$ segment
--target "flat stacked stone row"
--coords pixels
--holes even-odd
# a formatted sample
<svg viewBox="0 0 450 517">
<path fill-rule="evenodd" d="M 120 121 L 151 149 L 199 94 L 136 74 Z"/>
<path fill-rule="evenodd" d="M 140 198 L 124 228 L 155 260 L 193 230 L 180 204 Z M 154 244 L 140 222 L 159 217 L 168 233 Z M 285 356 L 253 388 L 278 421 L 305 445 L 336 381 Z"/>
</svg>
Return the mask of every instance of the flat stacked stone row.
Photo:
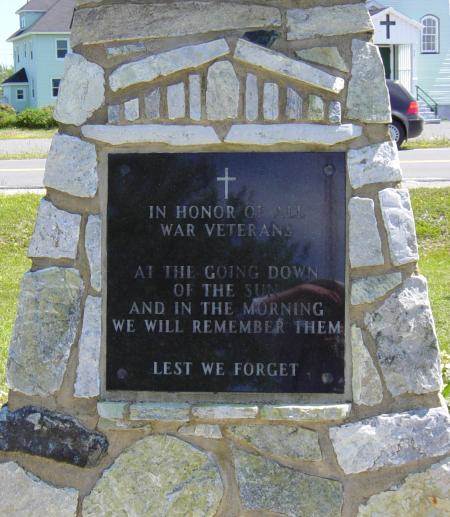
<svg viewBox="0 0 450 517">
<path fill-rule="evenodd" d="M 425 280 L 417 271 L 418 252 L 408 191 L 402 188 L 397 149 L 388 141 L 389 103 L 379 51 L 368 40 L 373 28 L 364 3 L 302 9 L 284 7 L 293 2 L 250 2 L 194 1 L 119 3 L 108 0 L 79 0 L 73 23 L 72 46 L 76 52 L 68 56 L 55 115 L 62 125 L 48 157 L 44 182 L 49 192 L 41 204 L 29 251 L 34 267 L 24 277 L 8 363 L 9 403 L 0 413 L 1 487 L 0 514 L 13 515 L 18 511 L 17 493 L 20 489 L 20 511 L 36 516 L 173 515 L 184 514 L 242 516 L 254 511 L 290 515 L 350 516 L 447 514 L 450 510 L 450 438 L 448 413 L 439 397 L 441 382 L 438 348 Z M 352 404 L 345 399 L 306 404 L 145 402 L 139 399 L 111 401 L 100 398 L 102 330 L 102 224 L 107 174 L 104 155 L 122 147 L 140 150 L 215 150 L 270 149 L 347 151 L 348 195 L 348 341 L 351 358 L 346 381 L 352 384 Z M 245 40 L 244 33 L 260 29 L 279 32 L 273 51 Z M 28 455 L 46 460 L 29 462 Z"/>
</svg>

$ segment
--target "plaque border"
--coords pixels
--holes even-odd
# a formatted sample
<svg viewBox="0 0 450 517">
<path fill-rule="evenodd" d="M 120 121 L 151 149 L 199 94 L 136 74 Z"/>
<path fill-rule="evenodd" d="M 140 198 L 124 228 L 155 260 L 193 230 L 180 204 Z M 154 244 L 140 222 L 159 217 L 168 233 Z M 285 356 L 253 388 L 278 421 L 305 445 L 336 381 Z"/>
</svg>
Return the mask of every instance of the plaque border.
<svg viewBox="0 0 450 517">
<path fill-rule="evenodd" d="M 351 377 L 351 365 L 350 298 L 347 288 L 350 283 L 350 273 L 348 231 L 349 226 L 348 215 L 348 203 L 351 196 L 351 188 L 349 184 L 347 169 L 347 150 L 317 151 L 323 153 L 342 153 L 344 157 L 344 171 L 346 179 L 345 192 L 346 225 L 345 232 L 346 237 L 345 250 L 345 341 L 344 390 L 343 394 L 329 393 L 310 393 L 218 392 L 182 392 L 150 391 L 106 390 L 106 352 L 107 344 L 106 340 L 108 284 L 107 279 L 107 228 L 108 182 L 109 178 L 108 159 L 110 154 L 141 154 L 164 153 L 171 154 L 243 152 L 249 152 L 247 148 L 237 149 L 230 149 L 222 144 L 216 148 L 203 150 L 196 147 L 176 147 L 163 145 L 151 144 L 144 147 L 135 145 L 118 148 L 112 146 L 104 147 L 98 151 L 98 166 L 100 210 L 102 233 L 101 243 L 102 301 L 102 322 L 100 364 L 100 401 L 122 402 L 151 402 L 164 404 L 185 403 L 196 405 L 204 403 L 219 405 L 224 404 L 270 404 L 277 405 L 344 404 L 353 402 Z M 274 152 L 278 153 L 287 152 L 318 152 L 307 149 L 291 149 L 267 149 L 256 151 L 252 148 L 250 152 Z"/>
</svg>

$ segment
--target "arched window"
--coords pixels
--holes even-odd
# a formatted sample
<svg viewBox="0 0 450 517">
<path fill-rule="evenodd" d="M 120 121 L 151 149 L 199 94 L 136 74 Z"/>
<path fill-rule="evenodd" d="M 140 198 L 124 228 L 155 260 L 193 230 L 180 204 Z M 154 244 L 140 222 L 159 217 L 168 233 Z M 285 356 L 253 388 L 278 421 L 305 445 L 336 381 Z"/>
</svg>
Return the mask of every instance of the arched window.
<svg viewBox="0 0 450 517">
<path fill-rule="evenodd" d="M 423 27 L 422 26 L 421 49 L 422 53 L 439 53 L 439 19 L 432 15 L 426 15 L 421 20 Z"/>
</svg>

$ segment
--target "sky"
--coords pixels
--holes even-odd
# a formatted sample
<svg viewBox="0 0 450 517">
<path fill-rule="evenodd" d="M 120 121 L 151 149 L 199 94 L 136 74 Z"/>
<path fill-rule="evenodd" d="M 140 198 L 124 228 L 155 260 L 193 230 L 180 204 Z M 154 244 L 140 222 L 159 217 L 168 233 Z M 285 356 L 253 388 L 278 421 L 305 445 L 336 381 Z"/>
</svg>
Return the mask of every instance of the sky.
<svg viewBox="0 0 450 517">
<path fill-rule="evenodd" d="M 7 41 L 5 40 L 19 28 L 19 16 L 14 13 L 20 8 L 20 7 L 26 3 L 26 0 L 0 0 L 0 64 L 5 65 L 12 65 L 13 63 L 12 43 L 5 42 Z"/>
</svg>

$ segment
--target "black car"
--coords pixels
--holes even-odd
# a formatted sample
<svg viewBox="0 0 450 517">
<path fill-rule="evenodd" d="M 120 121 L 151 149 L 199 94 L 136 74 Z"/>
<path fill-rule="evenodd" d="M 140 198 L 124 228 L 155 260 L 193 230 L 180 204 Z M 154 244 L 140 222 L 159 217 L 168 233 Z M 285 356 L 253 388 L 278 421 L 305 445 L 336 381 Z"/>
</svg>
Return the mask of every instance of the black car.
<svg viewBox="0 0 450 517">
<path fill-rule="evenodd" d="M 424 120 L 419 114 L 419 104 L 405 88 L 400 84 L 391 80 L 387 80 L 387 84 L 390 96 L 392 115 L 392 123 L 389 125 L 392 139 L 396 142 L 399 149 L 405 140 L 419 136 L 423 132 Z"/>
</svg>

